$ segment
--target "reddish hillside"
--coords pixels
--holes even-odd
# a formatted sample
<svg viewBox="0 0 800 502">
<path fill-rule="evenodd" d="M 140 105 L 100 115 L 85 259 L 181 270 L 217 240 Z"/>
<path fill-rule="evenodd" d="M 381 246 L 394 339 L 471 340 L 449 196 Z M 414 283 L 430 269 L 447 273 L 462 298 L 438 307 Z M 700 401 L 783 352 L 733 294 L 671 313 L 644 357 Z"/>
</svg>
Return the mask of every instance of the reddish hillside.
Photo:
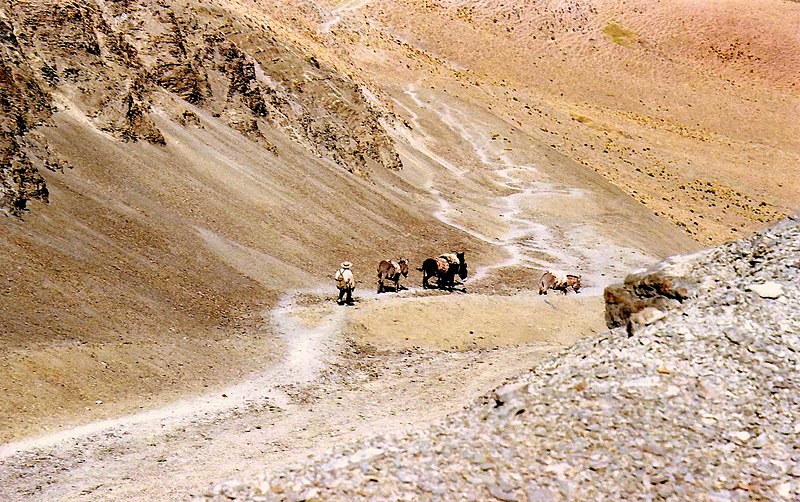
<svg viewBox="0 0 800 502">
<path fill-rule="evenodd" d="M 559 151 L 593 169 L 702 242 L 716 242 L 759 227 L 795 209 L 800 202 L 797 183 L 800 160 L 800 126 L 794 118 L 800 107 L 800 36 L 800 4 L 777 1 L 680 2 L 596 1 L 590 2 L 371 2 L 366 9 L 402 38 L 438 57 L 441 63 L 461 71 L 463 83 L 480 84 L 474 95 Z"/>
</svg>

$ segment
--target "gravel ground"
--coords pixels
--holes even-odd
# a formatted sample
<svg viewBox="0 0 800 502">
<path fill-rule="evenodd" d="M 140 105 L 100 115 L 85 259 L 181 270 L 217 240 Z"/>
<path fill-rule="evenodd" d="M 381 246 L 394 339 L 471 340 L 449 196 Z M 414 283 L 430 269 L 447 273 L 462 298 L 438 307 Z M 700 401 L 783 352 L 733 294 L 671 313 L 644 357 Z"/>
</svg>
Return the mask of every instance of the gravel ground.
<svg viewBox="0 0 800 502">
<path fill-rule="evenodd" d="M 292 500 L 349 500 L 357 498 L 384 500 L 474 499 L 491 500 L 589 500 L 608 499 L 709 500 L 718 501 L 751 499 L 796 500 L 800 497 L 800 323 L 800 229 L 797 219 L 788 219 L 756 236 L 699 253 L 683 263 L 696 297 L 630 337 L 621 328 L 580 342 L 525 375 L 515 378 L 469 407 L 434 425 L 402 435 L 372 437 L 248 483 L 224 482 L 210 487 L 209 499 Z"/>
</svg>

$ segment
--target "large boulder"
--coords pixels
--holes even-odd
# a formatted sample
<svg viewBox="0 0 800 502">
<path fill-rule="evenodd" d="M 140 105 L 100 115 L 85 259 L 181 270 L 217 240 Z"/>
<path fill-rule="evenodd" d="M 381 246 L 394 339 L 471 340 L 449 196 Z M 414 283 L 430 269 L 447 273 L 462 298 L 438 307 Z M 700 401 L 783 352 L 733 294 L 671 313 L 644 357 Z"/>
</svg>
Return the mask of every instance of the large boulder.
<svg viewBox="0 0 800 502">
<path fill-rule="evenodd" d="M 673 262 L 667 262 L 654 269 L 628 275 L 623 284 L 614 284 L 607 287 L 604 292 L 604 298 L 606 306 L 605 315 L 606 322 L 609 329 L 627 325 L 631 316 L 647 308 L 652 307 L 664 312 L 675 307 L 693 295 L 693 288 L 688 279 L 675 275 L 682 270 Z"/>
</svg>

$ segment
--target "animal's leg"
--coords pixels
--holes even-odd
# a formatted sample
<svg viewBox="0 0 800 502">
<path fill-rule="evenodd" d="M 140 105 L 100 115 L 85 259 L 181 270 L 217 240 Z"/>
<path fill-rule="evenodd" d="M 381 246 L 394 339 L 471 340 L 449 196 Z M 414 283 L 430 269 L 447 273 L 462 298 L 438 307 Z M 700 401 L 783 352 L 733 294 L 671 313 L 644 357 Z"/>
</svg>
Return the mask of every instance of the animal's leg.
<svg viewBox="0 0 800 502">
<path fill-rule="evenodd" d="M 549 274 L 545 274 L 542 278 L 540 284 L 540 294 L 547 295 L 548 290 L 555 289 L 556 284 L 554 278 Z"/>
</svg>

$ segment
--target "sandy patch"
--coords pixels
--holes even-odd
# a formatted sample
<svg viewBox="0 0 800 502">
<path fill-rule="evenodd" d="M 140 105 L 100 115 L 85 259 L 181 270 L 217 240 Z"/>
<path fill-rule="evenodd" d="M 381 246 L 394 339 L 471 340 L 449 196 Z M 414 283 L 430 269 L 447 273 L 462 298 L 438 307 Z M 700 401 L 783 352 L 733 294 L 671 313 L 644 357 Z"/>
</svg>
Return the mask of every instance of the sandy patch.
<svg viewBox="0 0 800 502">
<path fill-rule="evenodd" d="M 457 293 L 433 297 L 399 298 L 391 302 L 375 302 L 362 306 L 353 313 L 345 331 L 359 343 L 394 350 L 415 347 L 426 349 L 459 350 L 496 347 L 516 344 L 557 345 L 571 344 L 583 334 L 598 333 L 605 329 L 603 321 L 603 302 L 601 297 L 570 294 L 566 296 L 551 293 L 545 296 L 527 292 L 512 296 L 466 295 Z"/>
</svg>

